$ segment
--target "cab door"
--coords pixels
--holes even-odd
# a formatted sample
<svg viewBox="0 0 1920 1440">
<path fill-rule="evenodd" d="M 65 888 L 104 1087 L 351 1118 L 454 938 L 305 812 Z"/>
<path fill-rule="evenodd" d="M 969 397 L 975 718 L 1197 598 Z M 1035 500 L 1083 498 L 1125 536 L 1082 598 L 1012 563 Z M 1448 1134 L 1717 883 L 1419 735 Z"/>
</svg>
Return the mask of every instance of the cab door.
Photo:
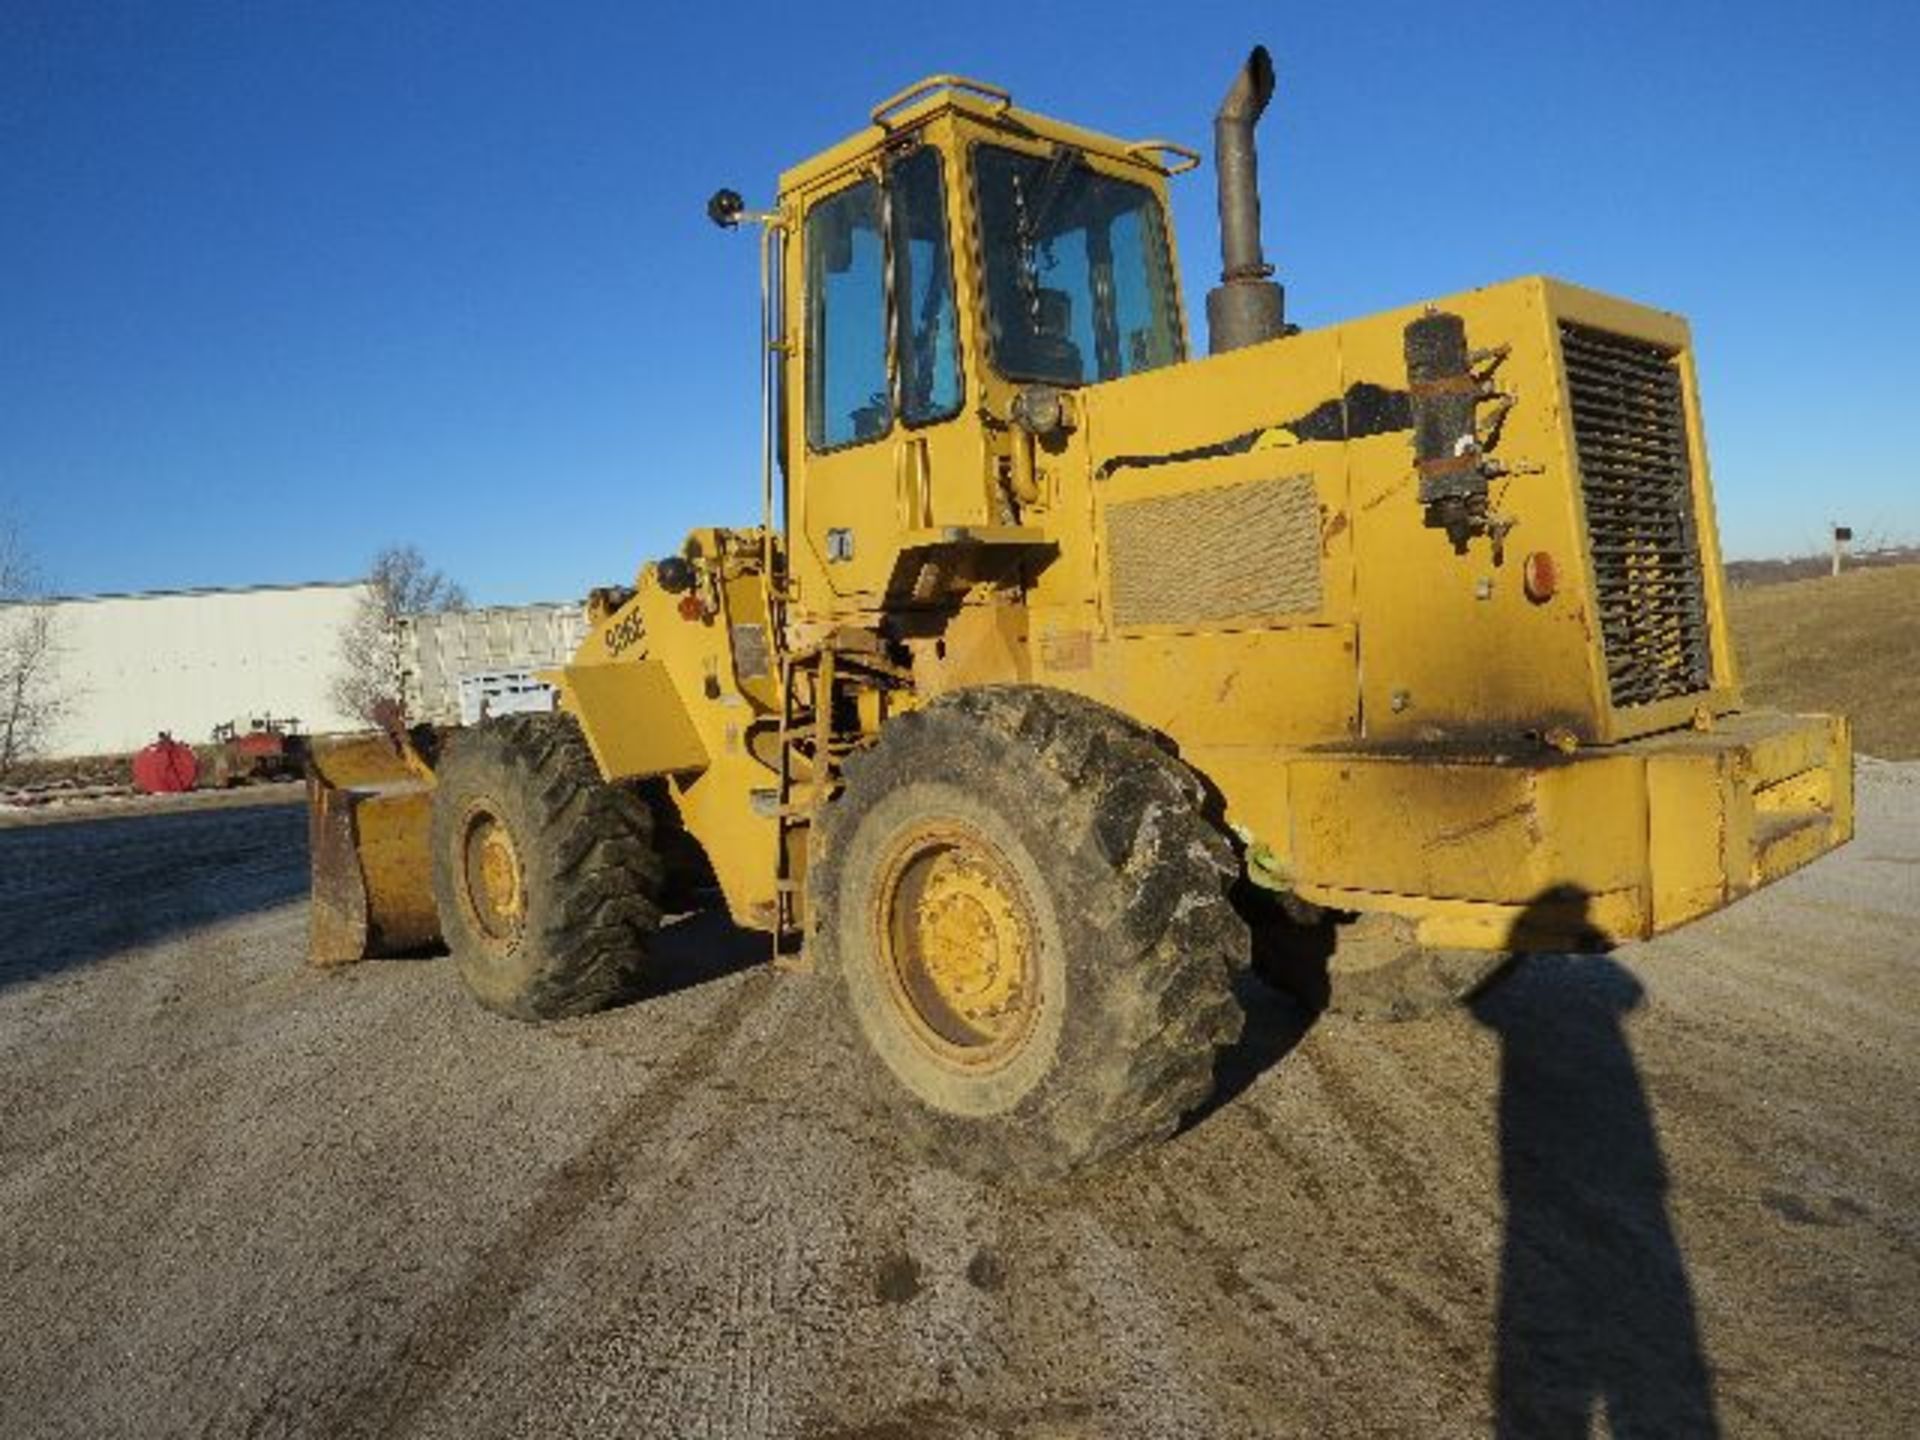
<svg viewBox="0 0 1920 1440">
<path fill-rule="evenodd" d="M 953 266 L 954 234 L 944 153 L 932 144 L 892 151 L 882 163 L 809 201 L 804 211 L 799 259 L 802 343 L 789 453 L 802 458 L 796 525 L 797 571 L 823 575 L 833 597 L 858 609 L 879 607 L 906 535 L 940 526 L 986 523 L 989 504 L 977 429 L 968 416 Z"/>
</svg>

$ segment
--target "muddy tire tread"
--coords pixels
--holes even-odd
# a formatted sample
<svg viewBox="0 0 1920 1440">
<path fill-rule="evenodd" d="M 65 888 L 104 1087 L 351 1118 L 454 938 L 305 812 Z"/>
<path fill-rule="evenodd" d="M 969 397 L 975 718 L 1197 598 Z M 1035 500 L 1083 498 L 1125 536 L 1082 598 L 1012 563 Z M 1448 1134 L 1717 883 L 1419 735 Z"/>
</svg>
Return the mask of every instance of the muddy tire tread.
<svg viewBox="0 0 1920 1440">
<path fill-rule="evenodd" d="M 522 1021 L 550 1020 L 595 1012 L 633 995 L 643 979 L 649 939 L 659 926 L 663 867 L 654 848 L 655 813 L 636 789 L 604 782 L 574 718 L 558 713 L 501 716 L 463 733 L 451 748 L 442 771 L 442 785 L 469 782 L 518 791 L 531 811 L 532 833 L 515 839 L 533 850 L 522 858 L 531 885 L 544 885 L 548 893 L 521 944 L 533 946 L 538 960 L 523 986 L 512 997 L 489 1006 Z M 450 942 L 457 940 L 448 917 L 451 850 L 440 805 L 435 808 L 435 881 Z"/>
<path fill-rule="evenodd" d="M 1192 773 L 1136 722 L 1080 697 L 1036 686 L 989 686 L 950 693 L 889 723 L 875 745 L 849 759 L 844 795 L 826 808 L 816 839 L 813 944 L 821 969 L 848 983 L 839 927 L 864 920 L 835 913 L 840 882 L 837 859 L 864 810 L 863 794 L 909 776 L 940 773 L 976 734 L 1032 787 L 1029 820 L 1060 863 L 1046 871 L 1059 915 L 1079 917 L 1094 950 L 1105 952 L 1098 981 L 1068 1004 L 1095 1028 L 1072 1062 L 1051 1072 L 1013 1124 L 987 1124 L 951 1115 L 920 1102 L 876 1057 L 869 1067 L 873 1086 L 890 1104 L 908 1141 L 962 1172 L 1039 1181 L 1165 1138 L 1213 1092 L 1215 1052 L 1239 1037 L 1243 1015 L 1232 993 L 1232 973 L 1247 963 L 1247 930 L 1225 897 L 1237 865 L 1223 834 L 1203 816 L 1204 790 Z"/>
</svg>

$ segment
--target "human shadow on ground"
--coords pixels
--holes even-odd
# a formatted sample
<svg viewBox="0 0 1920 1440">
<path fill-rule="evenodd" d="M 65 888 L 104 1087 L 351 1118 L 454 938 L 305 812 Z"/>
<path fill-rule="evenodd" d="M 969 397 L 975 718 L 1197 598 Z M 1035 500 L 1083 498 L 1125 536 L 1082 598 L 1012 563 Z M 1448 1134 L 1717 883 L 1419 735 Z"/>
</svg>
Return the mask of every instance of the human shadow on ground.
<svg viewBox="0 0 1920 1440">
<path fill-rule="evenodd" d="M 266 803 L 174 813 L 107 817 L 0 829 L 0 990 L 83 967 L 135 947 L 155 944 L 195 929 L 297 900 L 308 891 L 306 809 L 292 803 Z"/>
<path fill-rule="evenodd" d="M 1605 942 L 1588 920 L 1587 896 L 1564 887 L 1541 895 L 1515 929 L 1520 939 L 1557 936 L 1559 953 L 1533 954 L 1471 1002 L 1472 1014 L 1501 1038 L 1499 1141 L 1505 1219 L 1496 1328 L 1495 1433 L 1503 1437 L 1585 1437 L 1598 1410 L 1616 1437 L 1717 1437 L 1719 1428 L 1688 1275 L 1667 1208 L 1668 1176 L 1649 1103 L 1622 1025 L 1645 992 L 1627 969 L 1600 952 Z"/>
</svg>

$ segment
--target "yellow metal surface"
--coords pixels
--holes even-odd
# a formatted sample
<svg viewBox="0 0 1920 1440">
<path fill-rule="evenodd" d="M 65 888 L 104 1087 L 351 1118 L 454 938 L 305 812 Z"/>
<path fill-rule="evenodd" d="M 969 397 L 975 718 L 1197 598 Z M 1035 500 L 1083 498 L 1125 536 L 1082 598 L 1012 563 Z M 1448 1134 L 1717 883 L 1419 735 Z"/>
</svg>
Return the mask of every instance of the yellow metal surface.
<svg viewBox="0 0 1920 1440">
<path fill-rule="evenodd" d="M 1419 919 L 1425 943 L 1473 948 L 1510 948 L 1518 926 L 1532 948 L 1576 939 L 1562 896 L 1585 897 L 1584 925 L 1614 940 L 1645 938 L 1717 909 L 1845 842 L 1852 834 L 1850 742 L 1844 720 L 1741 713 L 1723 718 L 1712 732 L 1678 731 L 1549 763 L 1543 759 L 1463 762 L 1430 755 L 1352 754 L 1296 758 L 1286 763 L 1290 842 L 1275 849 L 1298 895 L 1335 909 L 1387 910 Z M 1532 909 L 1543 896 L 1555 897 L 1556 913 L 1543 917 Z"/>
<path fill-rule="evenodd" d="M 1026 965 L 1026 940 L 1014 912 L 1014 903 L 989 874 L 978 866 L 949 856 L 934 864 L 910 919 L 928 976 L 944 1001 L 972 1022 L 998 1030 L 1019 996 L 1018 978 Z"/>
<path fill-rule="evenodd" d="M 309 845 L 311 874 L 310 959 L 315 965 L 327 966 L 421 949 L 437 943 L 441 934 L 432 891 L 429 839 L 432 795 L 431 774 L 418 754 L 383 733 L 317 741 L 313 748 L 309 795 Z"/>
<path fill-rule="evenodd" d="M 909 1030 L 935 1056 L 970 1069 L 992 1068 L 1010 1059 L 1030 1032 L 1038 1007 L 1036 927 L 1014 874 L 979 836 L 956 822 L 935 821 L 912 829 L 893 844 L 883 864 L 874 924 L 877 953 L 884 957 L 891 995 Z"/>
<path fill-rule="evenodd" d="M 1712 734 L 1676 735 L 1665 753 L 1649 758 L 1650 848 L 1655 872 L 1667 878 L 1656 896 L 1656 928 L 1663 929 L 1712 910 L 1794 869 L 1850 838 L 1853 831 L 1851 737 L 1845 721 L 1838 717 L 1735 716 L 1723 721 Z"/>
<path fill-rule="evenodd" d="M 610 779 L 644 778 L 703 769 L 710 754 L 690 719 L 672 675 L 661 660 L 642 658 L 619 664 L 566 666 L 560 677 L 567 708 L 579 717 L 583 730 L 603 775 Z"/>
<path fill-rule="evenodd" d="M 1545 767 L 1541 761 L 1495 764 L 1468 757 L 1416 753 L 1408 755 L 1299 757 L 1288 762 L 1291 832 L 1280 853 L 1304 886 L 1317 883 L 1414 895 L 1521 903 L 1559 883 L 1576 881 L 1593 893 L 1623 888 L 1639 877 L 1647 823 L 1639 761 L 1612 754 Z"/>
<path fill-rule="evenodd" d="M 310 771 L 330 786 L 341 789 L 390 790 L 413 783 L 432 784 L 433 770 L 407 736 L 397 737 L 383 730 L 317 738 L 310 749 Z"/>
<path fill-rule="evenodd" d="M 1593 600 L 1588 590 L 1576 463 L 1559 377 L 1555 328 L 1563 318 L 1686 349 L 1686 328 L 1677 318 L 1547 280 L 1528 279 L 1437 300 L 1436 308 L 1463 316 L 1473 346 L 1506 350 L 1492 381 L 1514 397 L 1495 452 L 1513 473 L 1493 483 L 1492 504 L 1510 523 L 1499 555 L 1482 539 L 1458 555 L 1444 533 L 1424 526 L 1405 424 L 1349 438 L 1302 439 L 1300 418 L 1351 402 L 1357 388 L 1405 393 L 1404 329 L 1425 307 L 1388 313 L 1129 378 L 1081 392 L 1088 421 L 1060 477 L 1068 515 L 1085 503 L 1097 523 L 1061 526 L 1061 562 L 1040 574 L 1032 594 L 1036 625 L 1073 623 L 1067 617 L 1095 606 L 1094 629 L 1125 639 L 1108 604 L 1115 576 L 1100 548 L 1116 508 L 1310 473 L 1317 490 L 1324 601 L 1315 614 L 1277 606 L 1226 627 L 1280 629 L 1315 624 L 1364 625 L 1366 661 L 1285 674 L 1292 695 L 1353 692 L 1365 738 L 1427 743 L 1537 734 L 1559 724 L 1587 743 L 1620 740 L 1682 724 L 1703 704 L 1718 714 L 1738 705 L 1721 609 L 1720 580 L 1710 541 L 1711 498 L 1703 447 L 1694 439 L 1692 466 L 1716 669 L 1711 689 L 1625 714 L 1608 703 Z M 1536 550 L 1554 556 L 1563 583 L 1544 604 L 1523 593 L 1520 561 Z M 1181 457 L 1229 442 L 1241 448 L 1204 458 L 1115 465 L 1141 457 Z M 1196 745 L 1215 743 L 1203 725 L 1175 738 Z M 1688 424 L 1698 427 L 1688 368 Z M 1191 632 L 1219 628 L 1196 618 Z"/>
<path fill-rule="evenodd" d="M 485 935 L 502 940 L 517 933 L 525 917 L 526 899 L 521 861 L 508 826 L 495 815 L 483 813 L 472 816 L 463 836 L 463 868 L 466 897 Z"/>
<path fill-rule="evenodd" d="M 633 598 L 602 620 L 558 677 L 561 707 L 577 716 L 604 775 L 620 779 L 666 778 L 685 825 L 706 850 L 736 923 L 761 929 L 770 924 L 774 894 L 774 756 L 771 747 L 754 742 L 778 719 L 779 693 L 759 532 L 704 528 L 689 535 L 681 553 L 698 575 L 692 588 L 672 592 L 662 587 L 657 564 L 642 568 Z"/>
</svg>

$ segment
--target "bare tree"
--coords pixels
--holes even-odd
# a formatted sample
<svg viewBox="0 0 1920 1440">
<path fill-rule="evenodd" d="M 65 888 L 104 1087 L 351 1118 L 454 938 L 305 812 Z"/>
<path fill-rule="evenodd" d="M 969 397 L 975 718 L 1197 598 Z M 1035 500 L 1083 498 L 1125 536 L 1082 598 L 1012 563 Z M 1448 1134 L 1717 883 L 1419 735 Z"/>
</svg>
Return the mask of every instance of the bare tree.
<svg viewBox="0 0 1920 1440">
<path fill-rule="evenodd" d="M 19 527 L 11 518 L 0 518 L 0 779 L 8 776 L 21 761 L 38 756 L 50 731 L 67 706 L 56 688 L 56 650 L 53 611 L 42 596 L 38 572 Z"/>
<path fill-rule="evenodd" d="M 429 566 L 422 552 L 413 545 L 385 547 L 375 555 L 368 580 L 383 597 L 393 616 L 464 610 L 468 607 L 468 599 L 463 589 L 440 571 Z"/>
<path fill-rule="evenodd" d="M 368 576 L 368 593 L 343 629 L 340 642 L 340 663 L 332 690 L 335 702 L 343 712 L 371 724 L 381 724 L 383 710 L 398 704 L 400 689 L 397 622 L 402 616 L 466 609 L 469 602 L 463 588 L 429 564 L 417 546 L 386 546 L 375 555 Z"/>
</svg>

